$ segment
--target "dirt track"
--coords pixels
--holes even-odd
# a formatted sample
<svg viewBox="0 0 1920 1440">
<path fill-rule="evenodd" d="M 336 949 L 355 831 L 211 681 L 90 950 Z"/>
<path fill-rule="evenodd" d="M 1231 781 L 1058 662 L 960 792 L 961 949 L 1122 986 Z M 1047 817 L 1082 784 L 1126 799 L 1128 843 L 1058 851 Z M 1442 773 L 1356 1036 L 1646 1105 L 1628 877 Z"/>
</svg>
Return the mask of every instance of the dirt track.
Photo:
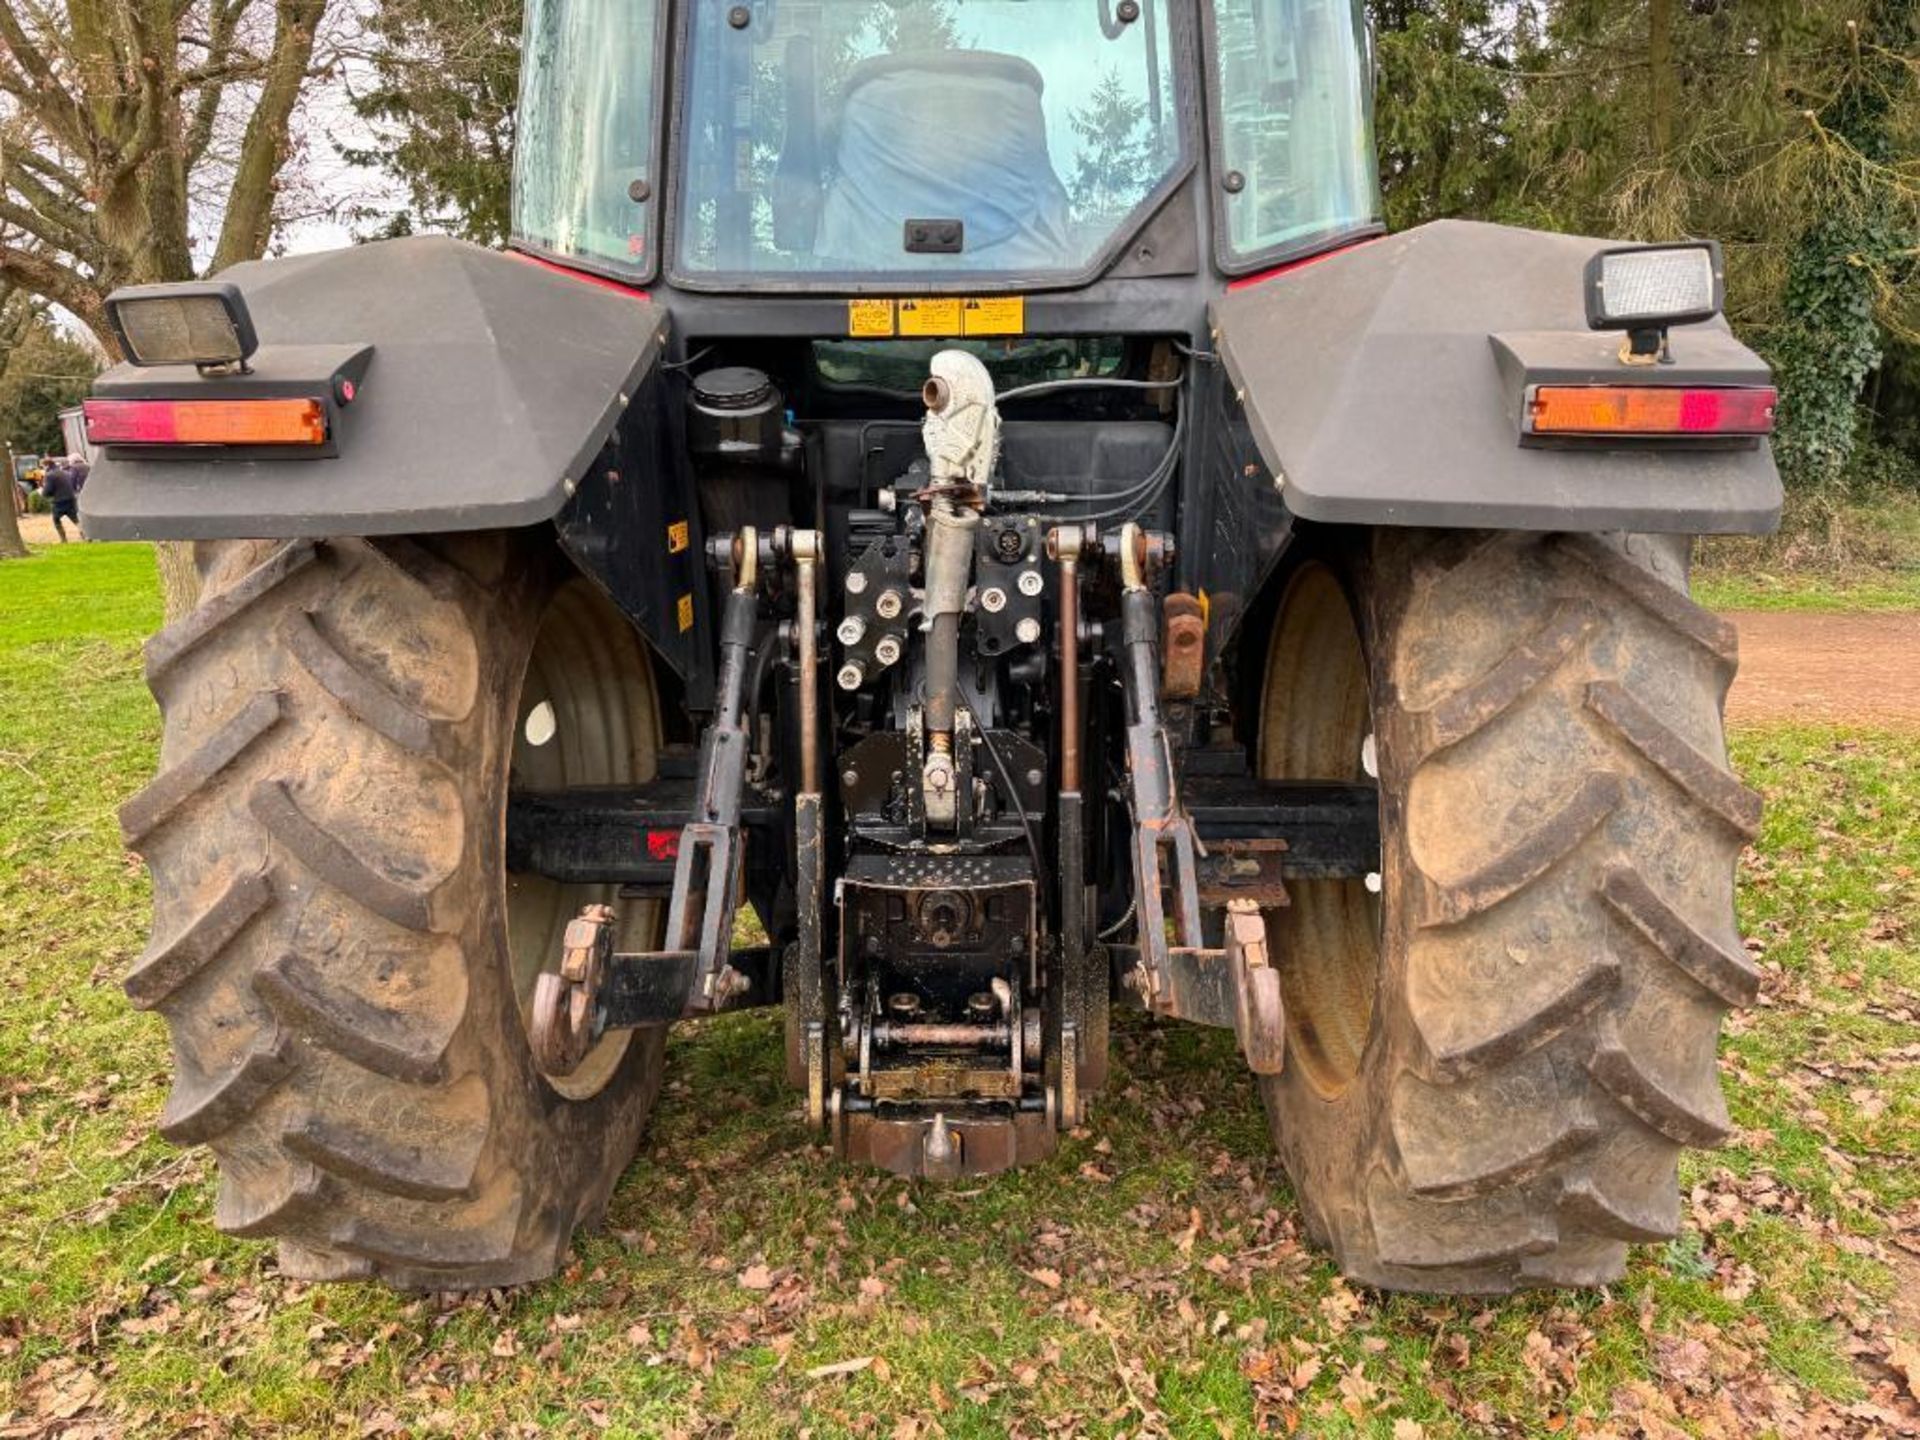
<svg viewBox="0 0 1920 1440">
<path fill-rule="evenodd" d="M 1789 721 L 1865 724 L 1920 729 L 1920 613 L 1851 613 L 1747 612 L 1727 615 L 1739 627 L 1740 669 L 1728 700 L 1727 715 L 1733 725 Z"/>
</svg>

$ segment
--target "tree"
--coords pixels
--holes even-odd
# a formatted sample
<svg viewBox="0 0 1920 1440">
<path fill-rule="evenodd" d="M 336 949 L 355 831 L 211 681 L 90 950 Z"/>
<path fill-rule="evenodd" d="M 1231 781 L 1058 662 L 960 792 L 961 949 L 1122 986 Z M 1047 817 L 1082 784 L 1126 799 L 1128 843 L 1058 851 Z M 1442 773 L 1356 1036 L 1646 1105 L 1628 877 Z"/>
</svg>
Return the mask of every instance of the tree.
<svg viewBox="0 0 1920 1440">
<path fill-rule="evenodd" d="M 121 284 L 192 279 L 204 255 L 208 273 L 263 255 L 279 216 L 282 182 L 294 149 L 291 128 L 297 105 L 317 67 L 316 49 L 327 0 L 0 0 L 0 281 L 67 309 L 91 330 L 110 357 L 119 354 L 102 303 Z M 169 616 L 191 604 L 197 583 L 187 547 L 162 545 L 158 560 Z"/>
<path fill-rule="evenodd" d="M 81 403 L 102 363 L 96 349 L 59 330 L 42 305 L 32 304 L 17 294 L 6 303 L 4 318 L 0 318 L 0 437 L 17 453 L 49 454 L 64 453 L 67 447 L 59 420 L 60 412 Z"/>
<path fill-rule="evenodd" d="M 1494 86 L 1446 89 L 1389 84 L 1382 96 L 1382 134 L 1388 139 L 1390 208 L 1405 222 L 1413 176 L 1457 176 L 1427 213 L 1458 212 L 1593 234 L 1652 240 L 1704 235 L 1723 239 L 1729 261 L 1729 319 L 1775 365 L 1783 393 L 1778 453 L 1793 484 L 1835 484 L 1851 464 L 1864 398 L 1873 392 L 1891 413 L 1911 413 L 1912 362 L 1883 373 L 1883 357 L 1916 339 L 1915 256 L 1920 250 L 1920 47 L 1913 0 L 1574 0 L 1478 8 L 1464 0 L 1376 0 L 1376 9 L 1401 9 L 1402 33 L 1382 36 L 1386 62 L 1449 13 L 1493 19 L 1495 34 L 1476 43 L 1469 24 L 1463 53 Z M 1444 41 L 1428 46 L 1425 74 L 1447 74 Z"/>
<path fill-rule="evenodd" d="M 6 468 L 4 480 L 8 490 L 7 503 L 0 507 L 0 559 L 26 558 L 29 553 L 20 532 L 18 522 L 19 497 L 14 470 L 15 446 L 0 433 L 0 461 Z M 30 318 L 28 302 L 15 291 L 0 284 L 0 375 L 9 363 Z"/>
<path fill-rule="evenodd" d="M 83 398 L 101 364 L 97 351 L 58 329 L 44 305 L 16 289 L 0 293 L 0 451 L 10 464 L 13 455 L 61 453 L 66 448 L 58 414 Z M 13 492 L 14 479 L 10 471 L 4 478 L 10 494 L 0 510 L 0 558 L 20 558 L 28 554 L 19 534 Z"/>
<path fill-rule="evenodd" d="M 202 257 L 209 272 L 263 254 L 274 227 L 281 180 L 292 149 L 291 120 L 315 64 L 316 37 L 329 0 L 0 0 L 0 279 L 65 308 L 90 328 L 111 354 L 117 350 L 101 302 L 121 284 L 192 278 Z"/>
<path fill-rule="evenodd" d="M 1778 448 L 1790 474 L 1807 485 L 1830 487 L 1843 476 L 1861 432 L 1859 398 L 1869 377 L 1882 365 L 1889 342 L 1915 339 L 1913 284 L 1920 279 L 1920 169 L 1899 154 L 1902 109 L 1913 107 L 1920 90 L 1914 74 L 1920 47 L 1920 4 L 1913 0 L 1874 0 L 1848 34 L 1848 53 L 1831 91 L 1805 114 L 1817 147 L 1808 186 L 1820 199 L 1792 246 L 1786 269 L 1784 315 L 1774 337 L 1784 385 L 1794 401 Z"/>
<path fill-rule="evenodd" d="M 342 152 L 353 163 L 382 170 L 407 188 L 411 211 L 393 218 L 387 229 L 403 232 L 418 226 L 447 229 L 484 244 L 503 244 L 509 231 L 509 199 L 522 7 L 521 0 L 389 0 L 370 15 L 364 56 L 374 82 L 352 98 L 356 112 L 374 128 L 379 144 Z"/>
<path fill-rule="evenodd" d="M 1069 115 L 1069 125 L 1081 141 L 1069 187 L 1076 216 L 1082 220 L 1123 215 L 1141 199 L 1155 172 L 1152 135 L 1140 133 L 1149 108 L 1146 98 L 1133 96 L 1115 69 L 1104 74 L 1087 103 Z"/>
<path fill-rule="evenodd" d="M 1497 218 L 1514 211 L 1519 194 L 1507 132 L 1513 71 L 1529 60 L 1531 35 L 1524 8 L 1482 0 L 1378 0 L 1373 9 L 1380 71 L 1376 123 L 1379 165 L 1389 223 L 1398 229 L 1441 217 Z"/>
</svg>

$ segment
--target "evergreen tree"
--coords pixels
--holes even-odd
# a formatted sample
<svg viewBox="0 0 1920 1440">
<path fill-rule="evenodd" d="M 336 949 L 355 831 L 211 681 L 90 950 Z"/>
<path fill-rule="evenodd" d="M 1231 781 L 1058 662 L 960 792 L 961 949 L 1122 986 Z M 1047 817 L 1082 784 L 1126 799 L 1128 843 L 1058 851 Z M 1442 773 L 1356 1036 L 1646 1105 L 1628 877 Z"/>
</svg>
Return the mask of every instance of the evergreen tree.
<svg viewBox="0 0 1920 1440">
<path fill-rule="evenodd" d="M 386 0 L 369 12 L 372 84 L 353 96 L 356 112 L 370 122 L 380 144 L 343 152 L 351 162 L 384 171 L 406 188 L 411 209 L 384 219 L 383 234 L 405 234 L 416 228 L 447 229 L 484 243 L 503 244 L 509 232 L 509 198 L 523 0 Z"/>
<path fill-rule="evenodd" d="M 1079 140 L 1074 170 L 1068 186 L 1076 218 L 1086 221 L 1123 215 L 1142 199 L 1155 171 L 1152 135 L 1143 133 L 1148 109 L 1145 98 L 1131 95 L 1116 70 L 1107 71 L 1087 102 L 1069 115 L 1069 124 Z"/>
</svg>

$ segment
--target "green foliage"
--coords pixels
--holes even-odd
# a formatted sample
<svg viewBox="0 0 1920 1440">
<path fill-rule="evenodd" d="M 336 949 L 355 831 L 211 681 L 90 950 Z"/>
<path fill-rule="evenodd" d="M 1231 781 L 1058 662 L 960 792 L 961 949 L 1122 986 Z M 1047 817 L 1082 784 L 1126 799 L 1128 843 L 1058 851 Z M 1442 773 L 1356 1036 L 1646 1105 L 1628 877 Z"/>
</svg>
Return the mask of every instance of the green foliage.
<svg viewBox="0 0 1920 1440">
<path fill-rule="evenodd" d="M 1776 365 L 1783 393 L 1779 456 L 1790 481 L 1803 489 L 1856 485 L 1867 434 L 1920 462 L 1920 284 L 1920 38 L 1914 0 L 1537 0 L 1510 6 L 1470 0 L 1371 0 L 1383 70 L 1379 126 L 1389 217 L 1397 226 L 1451 214 L 1645 240 L 1710 234 L 1727 245 L 1730 319 Z"/>
<path fill-rule="evenodd" d="M 1501 217 L 1516 199 L 1512 173 L 1513 150 L 1505 141 L 1513 35 L 1497 21 L 1490 0 L 1432 0 L 1416 5 L 1379 0 L 1374 7 L 1378 35 L 1379 101 L 1376 115 L 1377 141 L 1388 222 L 1397 229 L 1448 216 Z"/>
<path fill-rule="evenodd" d="M 1815 162 L 1809 170 L 1810 217 L 1791 246 L 1782 297 L 1782 318 L 1769 340 L 1787 397 L 1778 452 L 1789 477 L 1804 487 L 1832 488 L 1847 476 L 1861 431 L 1860 399 L 1870 376 L 1881 366 L 1890 331 L 1898 327 L 1904 285 L 1914 277 L 1920 222 L 1912 175 L 1901 175 L 1900 111 L 1917 100 L 1912 71 L 1916 38 L 1914 0 L 1875 0 L 1848 33 L 1844 55 L 1825 102 L 1808 107 L 1804 117 L 1813 137 Z"/>
<path fill-rule="evenodd" d="M 1790 477 L 1807 484 L 1831 484 L 1843 474 L 1854 451 L 1860 416 L 1859 397 L 1866 378 L 1881 359 L 1880 333 L 1865 256 L 1888 249 L 1892 229 L 1877 217 L 1841 212 L 1815 217 L 1793 252 L 1783 297 L 1786 319 L 1773 335 L 1770 344 L 1786 399 L 1777 453 Z"/>
<path fill-rule="evenodd" d="M 503 244 L 509 230 L 509 200 L 522 0 L 393 0 L 369 9 L 375 84 L 353 98 L 356 111 L 372 124 L 382 143 L 371 149 L 344 151 L 352 162 L 383 170 L 407 188 L 411 210 L 383 218 L 379 238 L 410 233 L 419 226 L 448 229 L 484 244 Z"/>
<path fill-rule="evenodd" d="M 67 447 L 59 423 L 59 411 L 80 403 L 103 362 L 92 348 L 58 329 L 43 309 L 16 293 L 0 309 L 0 437 L 17 453 L 64 453 Z"/>
</svg>

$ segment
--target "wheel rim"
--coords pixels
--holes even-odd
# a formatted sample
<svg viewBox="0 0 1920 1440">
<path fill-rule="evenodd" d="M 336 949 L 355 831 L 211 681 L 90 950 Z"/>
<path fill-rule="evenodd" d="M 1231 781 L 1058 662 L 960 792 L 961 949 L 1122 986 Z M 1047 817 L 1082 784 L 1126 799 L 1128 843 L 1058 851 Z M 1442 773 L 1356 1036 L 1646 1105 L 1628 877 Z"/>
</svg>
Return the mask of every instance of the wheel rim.
<svg viewBox="0 0 1920 1440">
<path fill-rule="evenodd" d="M 1271 635 L 1263 686 L 1257 760 L 1260 779 L 1362 781 L 1375 769 L 1371 698 L 1365 654 L 1350 603 L 1336 575 L 1324 565 L 1311 561 L 1290 576 Z M 1362 878 L 1288 881 L 1289 905 L 1266 911 L 1265 919 L 1278 956 L 1287 1018 L 1289 1059 L 1316 1092 L 1330 1099 L 1342 1093 L 1358 1073 L 1377 1002 L 1381 895 Z M 1377 860 L 1372 880 L 1377 888 L 1381 872 Z"/>
<path fill-rule="evenodd" d="M 635 785 L 654 777 L 658 739 L 658 715 L 647 654 L 629 623 L 585 580 L 572 580 L 555 593 L 541 620 L 515 705 L 510 787 L 526 790 Z M 613 904 L 621 917 L 616 949 L 648 949 L 658 933 L 659 902 L 618 902 L 614 884 L 564 884 L 530 873 L 507 871 L 505 893 L 511 976 L 524 1032 L 531 1018 L 531 997 L 538 975 L 557 962 L 565 926 L 587 903 Z M 597 1044 L 573 1073 L 563 1077 L 543 1073 L 548 1084 L 567 1099 L 583 1100 L 599 1092 L 611 1080 L 632 1041 L 632 1031 L 616 1031 Z"/>
</svg>

